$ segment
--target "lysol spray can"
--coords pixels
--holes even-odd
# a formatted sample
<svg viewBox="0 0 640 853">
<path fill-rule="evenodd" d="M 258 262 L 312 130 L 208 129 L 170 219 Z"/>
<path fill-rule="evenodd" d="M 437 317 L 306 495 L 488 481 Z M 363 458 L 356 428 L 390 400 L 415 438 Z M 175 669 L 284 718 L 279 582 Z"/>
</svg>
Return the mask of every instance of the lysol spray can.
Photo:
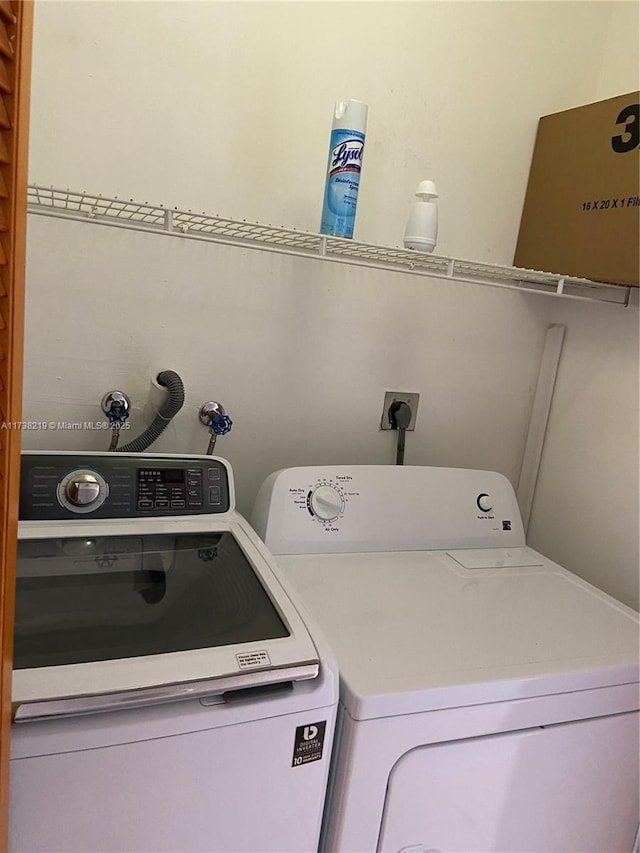
<svg viewBox="0 0 640 853">
<path fill-rule="evenodd" d="M 351 238 L 353 234 L 364 146 L 368 105 L 355 99 L 344 102 L 336 102 L 331 134 L 320 232 L 328 235 Z"/>
</svg>

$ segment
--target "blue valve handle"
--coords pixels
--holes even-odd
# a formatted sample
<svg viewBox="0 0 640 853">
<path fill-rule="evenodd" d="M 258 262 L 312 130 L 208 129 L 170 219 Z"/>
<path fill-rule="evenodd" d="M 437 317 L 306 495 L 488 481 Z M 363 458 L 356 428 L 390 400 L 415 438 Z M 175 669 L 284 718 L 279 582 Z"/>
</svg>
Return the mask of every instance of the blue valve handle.
<svg viewBox="0 0 640 853">
<path fill-rule="evenodd" d="M 209 425 L 209 428 L 214 435 L 224 435 L 231 431 L 233 421 L 231 419 L 228 415 L 218 414 L 213 417 Z"/>
<path fill-rule="evenodd" d="M 124 408 L 120 403 L 114 402 L 106 413 L 106 415 L 112 427 L 119 425 L 124 424 L 129 417 L 129 411 Z"/>
</svg>

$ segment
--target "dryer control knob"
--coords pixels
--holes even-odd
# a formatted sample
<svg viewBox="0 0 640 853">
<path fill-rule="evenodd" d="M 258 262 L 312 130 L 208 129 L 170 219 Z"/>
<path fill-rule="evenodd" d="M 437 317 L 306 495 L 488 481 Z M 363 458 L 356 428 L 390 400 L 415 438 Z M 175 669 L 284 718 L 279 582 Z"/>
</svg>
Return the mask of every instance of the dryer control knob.
<svg viewBox="0 0 640 853">
<path fill-rule="evenodd" d="M 493 508 L 492 503 L 491 497 L 485 493 L 481 493 L 477 498 L 477 505 L 480 510 L 484 512 L 489 512 Z"/>
<path fill-rule="evenodd" d="M 323 521 L 331 521 L 338 517 L 342 511 L 344 506 L 342 496 L 338 490 L 332 486 L 326 485 L 320 485 L 312 492 L 310 500 L 310 509 L 316 517 Z"/>
</svg>

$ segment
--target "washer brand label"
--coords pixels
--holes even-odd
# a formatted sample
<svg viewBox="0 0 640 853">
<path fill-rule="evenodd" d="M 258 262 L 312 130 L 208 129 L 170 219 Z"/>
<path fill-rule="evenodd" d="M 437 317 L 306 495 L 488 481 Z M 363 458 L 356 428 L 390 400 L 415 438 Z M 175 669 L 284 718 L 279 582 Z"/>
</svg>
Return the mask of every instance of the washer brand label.
<svg viewBox="0 0 640 853">
<path fill-rule="evenodd" d="M 302 726 L 296 727 L 292 763 L 292 767 L 300 766 L 312 762 L 320 760 L 322 758 L 325 735 L 326 721 L 321 721 Z"/>
<path fill-rule="evenodd" d="M 261 666 L 270 665 L 271 663 L 268 653 L 263 650 L 246 653 L 236 654 L 236 658 L 240 669 L 252 668 Z"/>
</svg>

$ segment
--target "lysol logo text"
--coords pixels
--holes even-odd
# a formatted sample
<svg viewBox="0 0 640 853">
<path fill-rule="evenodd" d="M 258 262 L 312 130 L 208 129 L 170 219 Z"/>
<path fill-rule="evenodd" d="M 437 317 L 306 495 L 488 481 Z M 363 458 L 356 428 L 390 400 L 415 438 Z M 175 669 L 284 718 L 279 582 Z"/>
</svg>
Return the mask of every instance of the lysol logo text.
<svg viewBox="0 0 640 853">
<path fill-rule="evenodd" d="M 364 142 L 355 139 L 345 141 L 333 149 L 331 157 L 331 164 L 330 168 L 331 172 L 346 169 L 360 172 Z"/>
</svg>

